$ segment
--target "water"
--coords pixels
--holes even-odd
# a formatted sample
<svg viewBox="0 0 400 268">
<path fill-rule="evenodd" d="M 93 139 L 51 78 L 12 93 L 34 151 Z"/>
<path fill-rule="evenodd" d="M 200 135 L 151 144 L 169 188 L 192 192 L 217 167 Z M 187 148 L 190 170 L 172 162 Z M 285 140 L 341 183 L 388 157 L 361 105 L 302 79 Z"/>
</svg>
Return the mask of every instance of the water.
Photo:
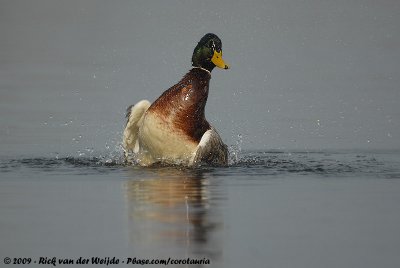
<svg viewBox="0 0 400 268">
<path fill-rule="evenodd" d="M 204 267 L 398 267 L 400 263 L 398 252 L 400 245 L 400 216 L 398 209 L 400 202 L 400 153 L 395 151 L 365 152 L 327 151 L 323 152 L 237 152 L 236 160 L 232 159 L 229 167 L 201 167 L 193 169 L 174 167 L 161 167 L 145 168 L 123 165 L 119 157 L 92 156 L 88 157 L 3 157 L 0 163 L 0 257 L 27 257 L 37 260 L 41 257 L 72 258 L 115 257 L 122 261 L 128 258 L 148 259 L 161 258 L 209 260 L 211 265 Z M 202 267 L 202 265 L 170 265 L 174 267 Z M 133 266 L 120 263 L 116 267 Z M 162 267 L 147 265 L 144 267 Z"/>
</svg>

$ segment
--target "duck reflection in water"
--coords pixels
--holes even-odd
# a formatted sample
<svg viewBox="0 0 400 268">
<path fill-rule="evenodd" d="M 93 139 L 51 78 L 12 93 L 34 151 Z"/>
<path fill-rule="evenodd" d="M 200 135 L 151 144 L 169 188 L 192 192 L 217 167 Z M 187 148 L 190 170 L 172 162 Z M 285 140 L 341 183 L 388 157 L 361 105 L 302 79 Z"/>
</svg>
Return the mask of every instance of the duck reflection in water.
<svg viewBox="0 0 400 268">
<path fill-rule="evenodd" d="M 129 214 L 130 224 L 130 234 L 133 247 L 137 251 L 143 250 L 150 256 L 170 254 L 175 257 L 195 257 L 208 258 L 212 260 L 218 259 L 222 252 L 217 234 L 221 233 L 222 220 L 215 201 L 211 200 L 209 181 L 203 170 L 168 168 L 146 168 L 142 178 L 129 180 L 125 184 L 125 191 Z"/>
</svg>

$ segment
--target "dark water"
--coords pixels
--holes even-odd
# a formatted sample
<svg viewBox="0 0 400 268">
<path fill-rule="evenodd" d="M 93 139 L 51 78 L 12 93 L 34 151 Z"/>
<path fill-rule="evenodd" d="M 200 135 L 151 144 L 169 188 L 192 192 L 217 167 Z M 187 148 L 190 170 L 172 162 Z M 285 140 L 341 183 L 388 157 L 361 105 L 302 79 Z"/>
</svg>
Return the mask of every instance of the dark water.
<svg viewBox="0 0 400 268">
<path fill-rule="evenodd" d="M 34 261 L 41 257 L 71 258 L 116 257 L 122 261 L 128 258 L 205 259 L 210 261 L 210 265 L 170 265 L 176 267 L 399 267 L 400 229 L 400 152 L 329 152 L 243 152 L 232 156 L 230 167 L 201 167 L 193 169 L 174 167 L 141 168 L 123 165 L 119 157 L 58 157 L 2 158 L 0 165 L 0 257 L 31 257 Z M 121 263 L 115 267 L 132 266 Z"/>
</svg>

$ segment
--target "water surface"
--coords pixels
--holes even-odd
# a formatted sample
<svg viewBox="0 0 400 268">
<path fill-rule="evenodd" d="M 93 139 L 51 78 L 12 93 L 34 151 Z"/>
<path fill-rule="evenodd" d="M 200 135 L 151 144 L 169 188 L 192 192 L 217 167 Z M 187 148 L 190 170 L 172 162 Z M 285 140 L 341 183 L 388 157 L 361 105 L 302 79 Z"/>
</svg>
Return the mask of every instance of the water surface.
<svg viewBox="0 0 400 268">
<path fill-rule="evenodd" d="M 90 157 L 75 157 L 3 158 L 0 163 L 0 251 L 3 257 L 41 257 L 73 258 L 97 256 L 151 258 L 189 258 L 209 259 L 212 267 L 393 267 L 400 265 L 398 251 L 400 244 L 400 216 L 398 212 L 400 201 L 400 154 L 396 152 L 241 152 L 229 167 L 202 167 L 191 169 L 176 167 L 143 168 L 123 165 L 118 158 Z"/>
</svg>

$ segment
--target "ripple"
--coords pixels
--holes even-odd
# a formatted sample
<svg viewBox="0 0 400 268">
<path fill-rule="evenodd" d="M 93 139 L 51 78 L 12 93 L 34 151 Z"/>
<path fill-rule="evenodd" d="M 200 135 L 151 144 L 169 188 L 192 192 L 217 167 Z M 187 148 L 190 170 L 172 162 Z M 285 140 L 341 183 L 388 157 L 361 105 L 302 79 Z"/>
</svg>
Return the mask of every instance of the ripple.
<svg viewBox="0 0 400 268">
<path fill-rule="evenodd" d="M 243 152 L 227 167 L 214 167 L 202 166 L 195 169 L 199 170 L 215 172 L 219 175 L 228 175 L 233 173 L 247 175 L 268 175 L 291 174 L 308 175 L 312 174 L 328 176 L 376 175 L 391 178 L 400 178 L 400 171 L 398 157 L 391 161 L 368 154 L 330 153 L 323 152 L 315 153 L 299 152 L 295 153 L 273 152 Z M 84 173 L 89 169 L 98 172 L 103 172 L 106 170 L 128 168 L 132 167 L 126 165 L 121 157 L 105 157 L 100 155 L 96 157 L 64 157 L 48 158 L 44 157 L 3 160 L 0 161 L 0 173 L 11 172 L 21 169 L 32 169 L 45 172 L 71 172 L 71 171 Z M 163 167 L 151 167 L 154 169 Z"/>
</svg>

